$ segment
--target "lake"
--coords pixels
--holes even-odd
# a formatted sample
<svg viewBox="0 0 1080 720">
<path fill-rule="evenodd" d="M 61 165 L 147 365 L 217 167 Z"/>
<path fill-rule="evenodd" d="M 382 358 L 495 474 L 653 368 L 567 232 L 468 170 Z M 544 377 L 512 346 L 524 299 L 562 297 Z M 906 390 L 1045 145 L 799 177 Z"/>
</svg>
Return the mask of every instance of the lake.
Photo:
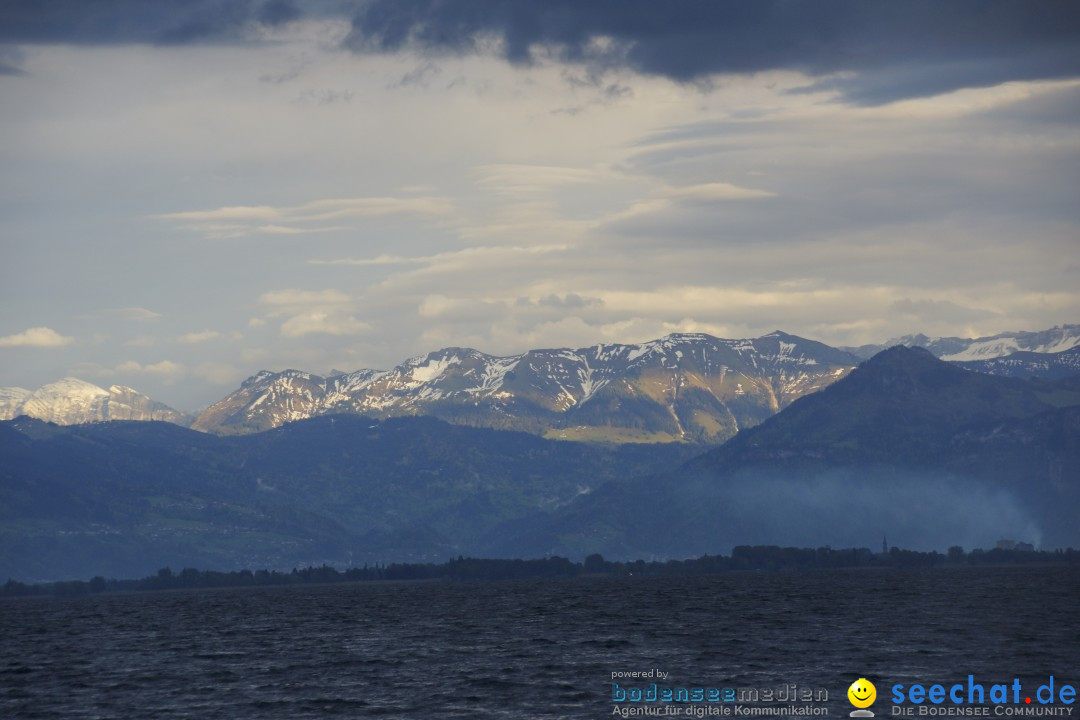
<svg viewBox="0 0 1080 720">
<path fill-rule="evenodd" d="M 893 685 L 956 683 L 1009 684 L 1018 679 L 1026 698 L 1053 675 L 1057 687 L 1080 684 L 1080 568 L 981 567 L 906 571 L 892 569 L 735 574 L 695 577 L 603 577 L 484 583 L 419 582 L 117 594 L 68 599 L 25 598 L 0 601 L 0 718 L 314 718 L 337 717 L 440 718 L 601 718 L 631 711 L 703 717 L 749 708 L 809 708 L 806 713 L 839 718 L 854 710 L 845 692 L 860 676 L 876 684 L 878 699 L 870 709 L 880 718 L 893 714 Z M 648 695 L 657 689 L 773 691 L 750 702 L 614 702 L 620 691 Z M 818 693 L 816 700 L 791 702 L 782 694 Z M 986 700 L 989 718 L 1003 709 Z M 1044 709 L 1076 707 L 1058 703 Z"/>
</svg>

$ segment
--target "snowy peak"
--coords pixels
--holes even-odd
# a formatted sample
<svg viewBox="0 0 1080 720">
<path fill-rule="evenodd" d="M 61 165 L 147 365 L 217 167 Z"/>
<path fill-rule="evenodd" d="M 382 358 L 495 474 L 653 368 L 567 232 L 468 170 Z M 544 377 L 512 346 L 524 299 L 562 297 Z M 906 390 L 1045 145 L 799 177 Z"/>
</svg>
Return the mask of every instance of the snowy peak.
<svg viewBox="0 0 1080 720">
<path fill-rule="evenodd" d="M 941 356 L 941 359 L 949 361 L 976 361 L 1004 357 L 1017 352 L 1030 352 L 1046 354 L 1054 354 L 1064 352 L 1080 345 L 1080 326 L 1064 326 L 1037 333 L 1020 333 L 1004 334 L 988 338 L 974 340 L 966 347 L 960 351 Z"/>
<path fill-rule="evenodd" d="M 66 377 L 56 382 L 48 384 L 32 392 L 19 388 L 0 388 L 0 419 L 9 419 L 23 415 L 62 425 L 67 425 L 114 420 L 159 420 L 184 425 L 190 424 L 190 417 L 125 386 L 114 385 L 107 390 L 74 377 Z"/>
<path fill-rule="evenodd" d="M 16 412 L 47 421 L 65 425 L 106 420 L 106 402 L 110 396 L 108 391 L 90 383 L 71 377 L 66 377 L 56 382 L 45 385 L 33 392 Z"/>
</svg>

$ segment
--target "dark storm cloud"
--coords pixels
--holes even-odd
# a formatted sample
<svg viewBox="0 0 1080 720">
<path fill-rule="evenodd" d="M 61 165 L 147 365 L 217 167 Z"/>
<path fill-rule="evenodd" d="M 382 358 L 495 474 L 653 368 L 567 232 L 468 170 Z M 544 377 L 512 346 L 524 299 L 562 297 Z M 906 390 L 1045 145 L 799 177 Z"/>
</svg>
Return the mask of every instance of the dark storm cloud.
<svg viewBox="0 0 1080 720">
<path fill-rule="evenodd" d="M 244 26 L 252 22 L 275 26 L 299 18 L 300 12 L 290 0 L 190 0 L 183 2 L 173 0 L 4 0 L 0 5 L 0 43 L 64 43 L 93 45 L 127 43 L 178 44 L 206 41 L 225 41 L 238 38 Z"/>
<path fill-rule="evenodd" d="M 805 90 L 836 90 L 853 103 L 875 105 L 902 98 L 928 96 L 964 87 L 985 87 L 1008 81 L 1080 76 L 1080 3 L 1057 0 L 958 0 L 909 0 L 905 2 L 754 0 L 731 1 L 579 0 L 503 0 L 374 0 L 361 8 L 345 43 L 354 50 L 390 52 L 413 46 L 432 52 L 469 53 L 477 50 L 486 36 L 500 38 L 507 61 L 530 63 L 534 46 L 546 46 L 562 60 L 585 63 L 595 68 L 623 67 L 684 82 L 699 81 L 714 73 L 745 73 L 780 69 L 797 70 L 816 77 L 852 71 L 853 78 L 825 80 Z M 593 42 L 599 36 L 614 40 L 606 45 Z"/>
</svg>

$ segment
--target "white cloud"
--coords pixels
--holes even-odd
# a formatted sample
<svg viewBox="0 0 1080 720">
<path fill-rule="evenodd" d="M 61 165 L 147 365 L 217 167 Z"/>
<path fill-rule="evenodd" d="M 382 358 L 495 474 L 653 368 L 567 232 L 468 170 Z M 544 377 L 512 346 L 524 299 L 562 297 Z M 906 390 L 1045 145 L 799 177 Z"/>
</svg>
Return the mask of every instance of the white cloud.
<svg viewBox="0 0 1080 720">
<path fill-rule="evenodd" d="M 156 363 L 142 364 L 133 360 L 129 360 L 117 365 L 115 369 L 115 373 L 131 373 L 157 376 L 169 381 L 178 379 L 187 373 L 187 368 L 182 364 L 167 360 L 163 360 Z"/>
<path fill-rule="evenodd" d="M 410 215 L 431 216 L 448 215 L 454 211 L 454 204 L 445 197 L 408 195 L 403 197 L 389 196 L 320 199 L 296 206 L 227 206 L 214 209 L 176 212 L 157 215 L 158 219 L 175 222 L 182 226 L 198 230 L 213 238 L 227 238 L 258 234 L 277 235 L 299 235 L 348 231 L 352 226 L 334 225 L 330 226 L 314 224 L 327 221 L 354 218 L 376 218 L 394 215 Z"/>
<path fill-rule="evenodd" d="M 97 314 L 107 317 L 115 317 L 124 320 L 140 322 L 156 322 L 162 318 L 161 314 L 142 307 L 125 307 L 121 308 L 109 308 L 101 311 Z"/>
<path fill-rule="evenodd" d="M 353 316 L 335 315 L 324 312 L 315 311 L 292 316 L 281 325 L 280 332 L 283 337 L 296 338 L 311 334 L 344 335 L 354 335 L 370 329 L 369 324 L 356 320 Z"/>
<path fill-rule="evenodd" d="M 330 265 L 353 266 L 360 267 L 390 265 L 424 263 L 429 261 L 429 258 L 418 257 L 414 258 L 405 257 L 394 255 L 383 254 L 372 258 L 343 258 L 326 260 L 318 259 L 310 259 L 305 262 L 311 265 Z"/>
<path fill-rule="evenodd" d="M 0 347 L 33 347 L 40 348 L 64 346 L 74 342 L 74 338 L 61 335 L 49 327 L 34 327 L 17 334 L 0 337 Z"/>
<path fill-rule="evenodd" d="M 349 230 L 348 226 L 334 226 L 313 228 L 284 226 L 280 225 L 271 224 L 257 227 L 252 231 L 256 233 L 275 235 L 295 235 L 317 233 L 335 232 Z"/>
<path fill-rule="evenodd" d="M 205 331 L 188 333 L 181 336 L 177 339 L 179 343 L 188 344 L 197 344 L 206 342 L 220 337 L 219 331 L 207 330 Z"/>
<path fill-rule="evenodd" d="M 287 289 L 263 293 L 258 301 L 266 310 L 268 317 L 284 319 L 279 329 L 280 336 L 287 338 L 297 338 L 312 334 L 321 334 L 335 336 L 350 336 L 371 330 L 371 325 L 355 318 L 357 301 L 349 295 L 333 289 L 315 290 Z"/>
<path fill-rule="evenodd" d="M 724 182 L 714 182 L 671 189 L 665 193 L 669 197 L 684 200 L 704 201 L 713 200 L 738 200 L 755 199 L 769 197 L 775 197 L 776 193 L 758 189 L 747 188 Z"/>
<path fill-rule="evenodd" d="M 330 289 L 319 291 L 307 291 L 292 289 L 268 292 L 262 294 L 259 299 L 260 304 L 273 307 L 280 306 L 343 304 L 350 302 L 349 296 L 336 290 Z"/>
<path fill-rule="evenodd" d="M 474 298 L 454 298 L 438 294 L 427 296 L 423 299 L 418 308 L 419 315 L 424 318 L 452 318 L 457 321 L 468 320 L 480 320 L 497 317 L 505 312 L 505 303 L 499 302 L 492 302 Z"/>
<path fill-rule="evenodd" d="M 474 167 L 477 186 L 500 195 L 520 196 L 547 193 L 566 186 L 597 182 L 610 177 L 613 173 L 601 168 L 592 169 L 584 168 L 518 164 L 490 164 Z"/>
<path fill-rule="evenodd" d="M 240 220 L 260 221 L 264 222 L 278 219 L 284 217 L 284 211 L 273 206 L 241 206 L 223 207 L 213 210 L 179 212 L 163 214 L 157 217 L 162 219 L 171 220 L 200 222 L 205 221 Z"/>
</svg>

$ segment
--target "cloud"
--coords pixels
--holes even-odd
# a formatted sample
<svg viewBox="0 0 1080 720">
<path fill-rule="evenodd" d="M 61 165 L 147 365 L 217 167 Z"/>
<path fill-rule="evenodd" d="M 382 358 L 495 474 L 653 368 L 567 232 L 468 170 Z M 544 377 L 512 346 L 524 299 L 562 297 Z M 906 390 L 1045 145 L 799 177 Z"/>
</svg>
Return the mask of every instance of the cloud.
<svg viewBox="0 0 1080 720">
<path fill-rule="evenodd" d="M 570 246 L 560 245 L 538 245 L 525 247 L 509 245 L 501 246 L 476 246 L 422 257 L 402 258 L 391 256 L 369 259 L 344 258 L 332 260 L 308 260 L 309 265 L 353 265 L 364 266 L 373 265 L 414 264 L 423 266 L 400 272 L 375 287 L 381 291 L 392 291 L 406 285 L 417 287 L 431 281 L 431 276 L 482 273 L 501 267 L 508 268 L 521 264 L 536 268 L 541 263 L 544 256 L 557 256 L 566 252 Z M 337 298 L 336 302 L 346 302 L 348 297 L 338 294 L 328 296 Z M 496 282 L 497 278 L 486 278 L 489 284 Z M 314 297 L 310 302 L 319 302 Z M 331 294 L 337 291 L 324 291 Z M 290 293 L 299 291 L 284 291 Z"/>
<path fill-rule="evenodd" d="M 218 331 L 207 330 L 200 332 L 193 332 L 182 335 L 178 338 L 178 342 L 185 344 L 197 344 L 206 342 L 221 337 Z"/>
<path fill-rule="evenodd" d="M 598 182 L 611 174 L 583 168 L 520 164 L 488 164 L 474 168 L 478 186 L 500 194 L 515 196 L 545 193 L 564 186 Z"/>
<path fill-rule="evenodd" d="M 64 346 L 74 342 L 74 338 L 61 335 L 49 327 L 34 327 L 17 334 L 0 337 L 0 347 L 35 347 L 40 348 Z"/>
<path fill-rule="evenodd" d="M 593 2 L 514 0 L 480 6 L 472 0 L 372 0 L 356 13 L 345 45 L 357 52 L 395 52 L 408 49 L 441 54 L 495 53 L 520 66 L 548 59 L 587 66 L 594 75 L 616 67 L 684 82 L 702 82 L 717 74 L 747 74 L 791 69 L 821 79 L 811 91 L 837 91 L 853 103 L 872 105 L 907 97 L 924 97 L 964 87 L 987 87 L 1011 80 L 1066 77 L 1080 74 L 1080 10 L 1075 3 L 1040 0 L 1026 2 L 966 0 L 944 3 L 926 0 L 898 3 L 869 3 L 858 0 L 828 0 L 812 3 L 760 0 L 752 2 L 683 2 L 674 7 L 651 0 L 598 0 Z"/>
<path fill-rule="evenodd" d="M 444 320 L 451 319 L 456 322 L 482 321 L 495 318 L 503 313 L 503 304 L 471 298 L 454 298 L 439 294 L 425 296 L 418 308 L 418 314 L 423 318 Z"/>
<path fill-rule="evenodd" d="M 330 289 L 319 291 L 307 291 L 292 289 L 268 292 L 262 294 L 259 299 L 260 304 L 267 306 L 290 306 L 320 304 L 341 304 L 350 302 L 349 296 L 336 290 Z"/>
<path fill-rule="evenodd" d="M 253 232 L 257 234 L 284 235 L 295 235 L 341 231 L 350 229 L 348 227 L 340 226 L 334 226 L 314 228 L 292 227 L 271 224 L 256 227 Z"/>
<path fill-rule="evenodd" d="M 430 81 L 440 74 L 441 70 L 438 66 L 431 62 L 424 62 L 402 75 L 398 81 L 388 84 L 387 89 L 402 88 L 413 86 L 417 86 L 425 88 L 429 87 Z"/>
<path fill-rule="evenodd" d="M 115 373 L 130 373 L 152 375 L 168 380 L 178 379 L 186 374 L 187 370 L 184 365 L 168 360 L 162 360 L 156 363 L 142 364 L 133 360 L 129 360 L 117 365 L 115 369 Z"/>
<path fill-rule="evenodd" d="M 666 196 L 675 199 L 693 201 L 708 201 L 741 200 L 774 197 L 775 193 L 763 190 L 740 187 L 726 182 L 714 182 L 677 188 L 667 191 Z"/>
<path fill-rule="evenodd" d="M 383 254 L 372 258 L 342 258 L 325 260 L 321 259 L 310 259 L 305 262 L 311 265 L 327 265 L 356 266 L 360 267 L 390 265 L 424 263 L 430 260 L 422 257 L 412 258 L 393 255 Z"/>
<path fill-rule="evenodd" d="M 1080 11 L 1074 3 L 1051 0 L 958 0 L 946 3 L 924 0 L 901 3 L 869 3 L 858 0 L 825 0 L 814 3 L 761 0 L 753 2 L 682 2 L 675 8 L 648 0 L 548 0 L 505 0 L 479 5 L 473 0 L 375 0 L 359 3 L 301 5 L 287 0 L 197 0 L 182 3 L 171 0 L 112 0 L 108 2 L 13 0 L 0 4 L 0 44 L 128 45 L 247 44 L 272 37 L 266 32 L 308 18 L 352 23 L 341 44 L 357 53 L 419 51 L 421 55 L 495 54 L 518 66 L 552 62 L 582 67 L 585 71 L 566 73 L 566 82 L 602 88 L 606 97 L 621 97 L 633 89 L 602 80 L 606 72 L 625 70 L 708 87 L 716 76 L 793 70 L 813 79 L 796 92 L 837 94 L 855 104 L 876 105 L 904 98 L 932 96 L 965 87 L 988 87 L 1010 81 L 1072 77 L 1080 74 Z M 386 86 L 425 88 L 441 70 L 428 56 Z M 0 59 L 0 73 L 21 74 L 20 58 Z M 580 113 L 588 103 L 558 108 L 556 112 Z M 325 91 L 337 102 L 349 91 Z M 317 102 L 328 98 L 309 89 Z"/>
<path fill-rule="evenodd" d="M 682 224 L 695 217 L 692 211 L 696 208 L 707 208 L 712 204 L 777 197 L 775 192 L 742 187 L 730 183 L 715 182 L 661 190 L 658 195 L 635 201 L 623 210 L 609 215 L 597 221 L 598 226 L 618 226 L 641 229 L 643 221 L 661 224 L 669 223 L 672 217 L 677 217 Z M 726 208 L 719 211 L 730 218 L 730 210 Z M 711 219 L 705 222 L 712 225 Z"/>
<path fill-rule="evenodd" d="M 26 72 L 20 67 L 25 58 L 25 53 L 17 47 L 0 45 L 0 75 L 15 76 L 25 76 Z"/>
<path fill-rule="evenodd" d="M 118 320 L 126 322 L 152 323 L 161 320 L 163 316 L 161 314 L 142 307 L 109 307 L 78 315 L 79 319 L 93 319 Z"/>
<path fill-rule="evenodd" d="M 903 298 L 892 303 L 889 309 L 894 313 L 927 323 L 964 323 L 984 320 L 1001 317 L 1001 313 L 990 310 L 969 307 L 945 300 Z"/>
<path fill-rule="evenodd" d="M 119 308 L 109 312 L 114 312 L 117 317 L 127 320 L 142 322 L 153 322 L 161 319 L 162 315 L 153 311 L 140 307 L 129 307 L 125 308 Z"/>
<path fill-rule="evenodd" d="M 252 0 L 194 0 L 190 3 L 171 0 L 110 0 L 106 2 L 86 2 L 82 0 L 9 0 L 0 4 L 0 42 L 25 43 L 62 43 L 94 45 L 144 43 L 168 45 L 210 42 L 250 41 L 253 26 L 278 27 L 301 16 L 296 6 L 287 0 L 256 2 Z"/>
<path fill-rule="evenodd" d="M 271 26 L 276 26 L 296 20 L 300 18 L 301 13 L 297 6 L 290 0 L 267 0 L 256 12 L 256 16 L 261 23 Z"/>
<path fill-rule="evenodd" d="M 366 332 L 372 328 L 368 323 L 358 320 L 355 316 L 356 301 L 348 295 L 333 289 L 310 291 L 293 289 L 262 293 L 258 302 L 265 308 L 269 317 L 284 318 L 279 329 L 280 337 L 297 338 L 312 334 L 319 334 L 335 336 L 348 336 Z"/>
<path fill-rule="evenodd" d="M 228 206 L 212 210 L 179 212 L 160 215 L 162 219 L 190 221 L 253 220 L 266 221 L 283 217 L 284 211 L 270 206 Z"/>
<path fill-rule="evenodd" d="M 311 334 L 344 335 L 354 335 L 370 329 L 369 324 L 356 320 L 353 316 L 335 315 L 326 312 L 314 311 L 295 315 L 284 322 L 279 330 L 283 337 L 296 338 Z"/>
<path fill-rule="evenodd" d="M 585 297 L 572 292 L 560 295 L 553 293 L 543 296 L 535 300 L 523 297 L 517 300 L 516 305 L 525 307 L 534 306 L 564 310 L 579 309 L 591 306 L 603 305 L 603 301 L 595 297 Z"/>
<path fill-rule="evenodd" d="M 176 212 L 157 215 L 158 219 L 170 221 L 201 231 L 214 238 L 229 238 L 260 234 L 281 235 L 298 235 L 349 230 L 347 226 L 336 225 L 330 226 L 313 224 L 327 221 L 354 218 L 373 218 L 404 214 L 436 216 L 453 212 L 453 205 L 448 199 L 435 196 L 409 196 L 404 197 L 383 196 L 375 197 L 321 199 L 296 206 L 226 206 L 214 209 Z"/>
<path fill-rule="evenodd" d="M 886 88 L 910 69 L 932 67 L 935 57 L 912 51 L 909 64 L 820 72 L 796 65 L 819 48 L 791 49 L 789 67 L 674 82 L 662 73 L 635 74 L 635 58 L 667 28 L 610 29 L 607 41 L 586 26 L 583 59 L 565 64 L 559 47 L 533 43 L 530 63 L 508 64 L 502 37 L 483 38 L 459 58 L 409 40 L 409 51 L 367 56 L 338 50 L 350 21 L 314 19 L 308 18 L 275 32 L 275 43 L 214 41 L 197 49 L 129 44 L 115 47 L 23 46 L 27 78 L 7 78 L 0 113 L 11 140 L 4 169 L 20 200 L 2 217 L 5 335 L 34 324 L 65 327 L 78 307 L 77 358 L 111 368 L 130 358 L 153 365 L 164 355 L 188 371 L 161 399 L 177 407 L 204 405 L 221 397 L 196 371 L 204 361 L 238 366 L 241 378 L 260 368 L 385 367 L 446 344 L 509 354 L 535 347 L 646 340 L 681 328 L 748 338 L 777 328 L 836 344 L 877 342 L 910 332 L 959 336 L 1074 322 L 1080 309 L 1076 189 L 1080 176 L 1076 127 L 1080 81 L 1015 82 L 863 108 L 835 102 L 836 94 Z M 8 350 L 0 383 L 37 387 L 66 373 L 74 346 L 52 352 Z M 306 89 L 354 92 L 352 104 L 302 105 L 293 101 Z M 605 1 L 569 6 L 555 0 L 520 9 L 525 14 L 594 13 Z M 689 0 L 662 6 L 668 25 L 708 4 Z M 182 345 L 177 338 L 200 327 L 222 333 L 215 341 Z M 783 51 L 752 45 L 761 33 L 746 32 L 743 53 L 761 55 Z M 131 375 L 157 397 L 162 375 Z M 411 71 L 430 65 L 411 86 L 386 89 Z M 146 332 L 158 345 L 124 346 Z M 610 88 L 614 105 L 588 104 Z M 626 0 L 628 23 L 645 10 Z M 77 11 L 88 17 L 103 3 L 85 2 Z M 492 13 L 511 12 L 515 4 L 491 2 Z M 207 236 L 243 238 L 241 242 L 200 242 Z M 553 109 L 589 105 L 575 117 Z M 703 35 L 725 35 L 703 22 Z M 838 32 L 841 48 L 856 41 Z M 245 340 L 225 342 L 239 328 Z"/>
</svg>

